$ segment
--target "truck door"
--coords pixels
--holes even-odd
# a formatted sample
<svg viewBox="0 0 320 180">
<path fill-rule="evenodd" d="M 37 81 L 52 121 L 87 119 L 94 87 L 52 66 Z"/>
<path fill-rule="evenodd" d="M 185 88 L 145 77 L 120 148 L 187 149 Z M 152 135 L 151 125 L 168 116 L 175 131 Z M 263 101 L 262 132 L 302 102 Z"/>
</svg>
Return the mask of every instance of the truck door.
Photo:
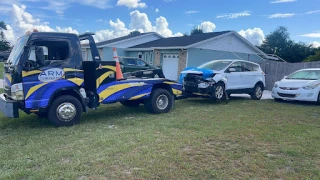
<svg viewBox="0 0 320 180">
<path fill-rule="evenodd" d="M 60 89 L 70 88 L 78 86 L 81 84 L 81 80 L 76 78 L 76 72 L 74 60 L 73 55 L 74 52 L 71 51 L 72 41 L 67 39 L 59 40 L 54 40 L 58 38 L 53 38 L 49 39 L 41 38 L 41 40 L 36 39 L 28 44 L 29 49 L 28 56 L 23 65 L 22 78 L 25 100 L 25 108 L 30 109 L 38 109 L 47 107 L 51 97 Z"/>
</svg>

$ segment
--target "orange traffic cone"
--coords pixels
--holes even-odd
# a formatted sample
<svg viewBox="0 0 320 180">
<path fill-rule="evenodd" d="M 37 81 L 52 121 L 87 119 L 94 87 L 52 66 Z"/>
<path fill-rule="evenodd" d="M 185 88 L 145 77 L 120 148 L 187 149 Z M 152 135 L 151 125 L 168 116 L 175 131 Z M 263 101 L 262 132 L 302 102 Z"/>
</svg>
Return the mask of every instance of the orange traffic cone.
<svg viewBox="0 0 320 180">
<path fill-rule="evenodd" d="M 113 58 L 116 62 L 116 79 L 118 80 L 123 79 L 123 77 L 122 70 L 121 70 L 119 61 L 117 53 L 116 48 L 113 48 Z"/>
</svg>

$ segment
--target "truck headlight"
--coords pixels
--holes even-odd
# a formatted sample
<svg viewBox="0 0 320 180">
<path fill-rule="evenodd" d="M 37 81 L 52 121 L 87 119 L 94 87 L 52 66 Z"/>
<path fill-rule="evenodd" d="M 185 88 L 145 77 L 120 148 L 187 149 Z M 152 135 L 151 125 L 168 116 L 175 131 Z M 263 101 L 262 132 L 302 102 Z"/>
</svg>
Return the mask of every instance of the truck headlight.
<svg viewBox="0 0 320 180">
<path fill-rule="evenodd" d="M 18 84 L 13 84 L 11 87 L 11 98 L 15 100 L 24 100 L 24 96 L 22 83 L 16 83 Z"/>
<path fill-rule="evenodd" d="M 320 85 L 320 82 L 315 82 L 317 83 L 311 83 L 310 85 L 302 87 L 303 89 L 307 90 L 314 89 Z"/>
</svg>

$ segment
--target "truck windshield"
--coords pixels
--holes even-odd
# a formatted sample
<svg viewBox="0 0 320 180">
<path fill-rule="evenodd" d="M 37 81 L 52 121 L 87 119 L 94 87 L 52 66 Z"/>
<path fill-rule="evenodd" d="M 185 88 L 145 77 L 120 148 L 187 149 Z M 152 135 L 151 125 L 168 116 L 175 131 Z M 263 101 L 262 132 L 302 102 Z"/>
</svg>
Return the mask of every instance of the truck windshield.
<svg viewBox="0 0 320 180">
<path fill-rule="evenodd" d="M 224 69 L 233 61 L 212 61 L 210 62 L 209 62 L 199 66 L 198 68 L 208 69 L 213 70 L 219 71 Z"/>
<path fill-rule="evenodd" d="M 8 58 L 7 63 L 10 65 L 17 65 L 19 62 L 21 56 L 24 49 L 24 47 L 28 39 L 29 35 L 25 35 L 18 39 L 11 52 L 9 57 Z"/>
</svg>

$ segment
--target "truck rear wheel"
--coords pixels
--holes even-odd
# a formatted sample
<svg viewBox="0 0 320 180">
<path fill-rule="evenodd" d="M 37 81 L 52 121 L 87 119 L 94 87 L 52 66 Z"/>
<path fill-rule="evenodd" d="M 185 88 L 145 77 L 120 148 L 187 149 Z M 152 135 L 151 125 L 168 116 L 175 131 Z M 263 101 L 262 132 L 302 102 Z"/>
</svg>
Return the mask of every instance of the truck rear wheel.
<svg viewBox="0 0 320 180">
<path fill-rule="evenodd" d="M 64 95 L 55 99 L 49 109 L 48 116 L 49 121 L 55 125 L 56 126 L 71 126 L 79 123 L 80 121 L 81 114 L 83 110 L 80 101 L 76 98 L 72 96 L 68 95 Z"/>
<path fill-rule="evenodd" d="M 148 111 L 155 114 L 166 113 L 170 111 L 170 110 L 173 106 L 173 102 L 174 100 L 172 95 L 168 90 L 164 89 L 157 89 L 152 92 L 150 97 L 149 98 L 145 100 L 145 106 Z"/>
</svg>

